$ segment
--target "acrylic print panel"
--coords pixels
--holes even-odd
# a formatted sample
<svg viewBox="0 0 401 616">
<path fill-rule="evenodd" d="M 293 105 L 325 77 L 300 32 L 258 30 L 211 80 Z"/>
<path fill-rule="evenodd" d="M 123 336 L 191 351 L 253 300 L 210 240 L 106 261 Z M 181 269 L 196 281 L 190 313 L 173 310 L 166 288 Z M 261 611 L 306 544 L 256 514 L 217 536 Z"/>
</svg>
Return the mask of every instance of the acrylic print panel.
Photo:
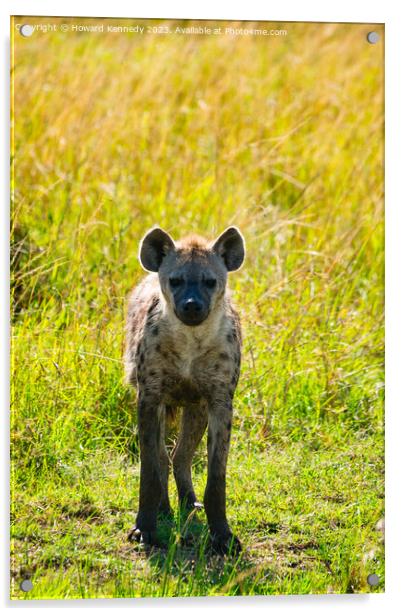
<svg viewBox="0 0 401 616">
<path fill-rule="evenodd" d="M 190 596 L 384 592 L 383 273 L 383 80 L 384 26 L 377 24 L 289 23 L 33 17 L 13 17 L 12 22 L 12 338 L 11 595 L 13 599 Z M 129 291 L 147 276 L 138 258 L 139 243 L 153 226 L 159 226 L 140 244 L 142 265 L 153 272 L 128 305 Z M 241 367 L 238 384 L 239 326 L 229 302 L 236 306 L 242 327 Z M 176 243 L 192 233 L 208 238 L 209 243 L 193 237 Z M 226 297 L 226 278 L 233 294 Z"/>
</svg>

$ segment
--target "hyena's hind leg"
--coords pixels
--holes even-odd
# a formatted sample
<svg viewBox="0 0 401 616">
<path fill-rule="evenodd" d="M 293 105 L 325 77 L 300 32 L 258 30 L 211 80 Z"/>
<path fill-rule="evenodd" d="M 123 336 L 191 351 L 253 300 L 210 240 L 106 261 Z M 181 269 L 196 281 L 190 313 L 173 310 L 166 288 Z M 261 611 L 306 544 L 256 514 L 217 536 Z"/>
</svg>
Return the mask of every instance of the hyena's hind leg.
<svg viewBox="0 0 401 616">
<path fill-rule="evenodd" d="M 201 440 L 207 426 L 207 408 L 205 403 L 187 405 L 183 410 L 180 431 L 178 439 L 172 455 L 174 476 L 177 486 L 180 505 L 184 505 L 188 508 L 193 508 L 197 502 L 192 481 L 191 465 L 195 451 Z"/>
</svg>

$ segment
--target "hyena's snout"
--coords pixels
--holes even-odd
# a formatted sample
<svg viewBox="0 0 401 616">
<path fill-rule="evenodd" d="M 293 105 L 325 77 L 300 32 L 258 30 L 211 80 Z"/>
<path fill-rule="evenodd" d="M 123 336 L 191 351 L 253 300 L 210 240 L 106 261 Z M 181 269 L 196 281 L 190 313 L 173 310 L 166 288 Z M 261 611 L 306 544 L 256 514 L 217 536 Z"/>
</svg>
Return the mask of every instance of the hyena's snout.
<svg viewBox="0 0 401 616">
<path fill-rule="evenodd" d="M 196 291 L 191 291 L 186 293 L 185 292 L 181 299 L 175 303 L 175 312 L 177 317 L 185 324 L 191 326 L 195 326 L 201 324 L 207 317 L 209 313 L 209 303 L 202 298 Z"/>
</svg>

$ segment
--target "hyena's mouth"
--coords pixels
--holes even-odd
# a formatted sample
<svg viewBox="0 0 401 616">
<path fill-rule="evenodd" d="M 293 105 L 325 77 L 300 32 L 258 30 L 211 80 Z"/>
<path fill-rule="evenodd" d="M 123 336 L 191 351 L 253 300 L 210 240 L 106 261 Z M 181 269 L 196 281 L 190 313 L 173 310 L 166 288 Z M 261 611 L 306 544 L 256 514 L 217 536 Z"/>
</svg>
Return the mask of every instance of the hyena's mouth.
<svg viewBox="0 0 401 616">
<path fill-rule="evenodd" d="M 183 323 L 188 326 L 193 326 L 191 327 L 197 326 L 204 322 L 207 318 L 209 314 L 209 311 L 199 314 L 195 315 L 183 314 L 175 310 L 174 309 L 175 314 L 179 320 Z"/>
</svg>

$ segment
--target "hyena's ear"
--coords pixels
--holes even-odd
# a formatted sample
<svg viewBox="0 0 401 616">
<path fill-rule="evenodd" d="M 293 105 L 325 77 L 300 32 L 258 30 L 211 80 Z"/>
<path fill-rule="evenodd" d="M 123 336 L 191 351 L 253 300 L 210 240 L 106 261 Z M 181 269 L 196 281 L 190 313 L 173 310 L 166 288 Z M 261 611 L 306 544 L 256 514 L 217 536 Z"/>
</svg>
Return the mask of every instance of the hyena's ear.
<svg viewBox="0 0 401 616">
<path fill-rule="evenodd" d="M 239 269 L 244 261 L 245 253 L 245 247 L 244 238 L 237 227 L 229 227 L 220 235 L 213 245 L 213 251 L 223 258 L 225 264 L 228 271 L 233 271 Z"/>
<path fill-rule="evenodd" d="M 151 272 L 158 272 L 163 259 L 169 251 L 174 250 L 175 246 L 174 242 L 170 235 L 157 226 L 148 232 L 141 241 L 139 251 L 139 260 L 144 269 Z"/>
</svg>

